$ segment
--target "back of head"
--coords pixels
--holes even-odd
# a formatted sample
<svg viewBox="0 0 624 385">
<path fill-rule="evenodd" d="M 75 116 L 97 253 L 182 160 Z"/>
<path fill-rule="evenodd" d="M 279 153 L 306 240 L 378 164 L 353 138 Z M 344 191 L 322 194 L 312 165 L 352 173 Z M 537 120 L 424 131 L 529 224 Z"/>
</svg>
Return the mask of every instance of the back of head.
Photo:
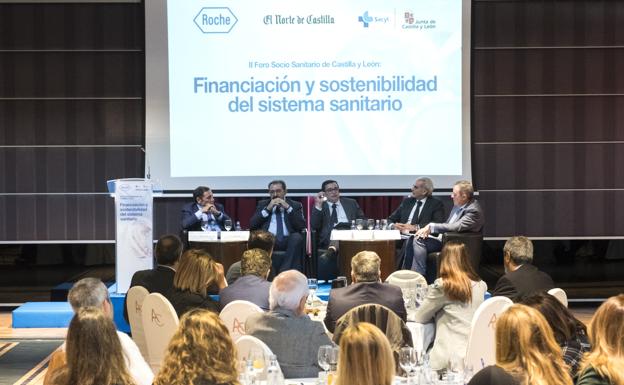
<svg viewBox="0 0 624 385">
<path fill-rule="evenodd" d="M 180 239 L 175 235 L 167 234 L 169 235 L 162 236 L 158 241 L 155 247 L 155 256 L 158 264 L 172 266 L 178 261 L 183 250 L 183 245 Z"/>
<path fill-rule="evenodd" d="M 601 305 L 595 313 L 589 326 L 589 338 L 592 345 L 591 351 L 586 355 L 581 367 L 580 372 L 591 366 L 596 370 L 601 377 L 607 379 L 610 384 L 617 385 L 624 385 L 624 293 L 611 297 Z"/>
<path fill-rule="evenodd" d="M 108 290 L 101 280 L 97 278 L 83 278 L 75 283 L 68 293 L 68 300 L 75 313 L 81 308 L 89 306 L 92 307 L 102 307 L 104 302 L 109 298 Z"/>
<path fill-rule="evenodd" d="M 522 236 L 515 236 L 507 240 L 504 246 L 503 250 L 505 255 L 509 255 L 512 262 L 516 265 L 528 264 L 532 263 L 533 259 L 533 245 L 531 241 L 526 237 Z"/>
<path fill-rule="evenodd" d="M 479 281 L 480 279 L 470 263 L 467 249 L 464 244 L 452 241 L 445 244 L 440 255 L 440 272 L 439 276 L 443 279 L 443 286 L 445 295 L 450 299 L 462 302 L 471 302 L 472 296 L 472 281 Z"/>
<path fill-rule="evenodd" d="M 258 248 L 254 248 L 245 251 L 242 256 L 241 263 L 241 273 L 243 276 L 248 275 L 254 275 L 265 279 L 267 275 L 271 268 L 271 258 L 268 253 L 264 250 Z"/>
<path fill-rule="evenodd" d="M 194 309 L 186 313 L 180 320 L 180 323 L 168 346 L 167 351 L 163 360 L 163 364 L 154 381 L 154 385 L 185 384 L 197 384 L 203 381 L 216 384 L 232 384 L 237 383 L 237 353 L 229 332 L 216 313 L 203 309 Z"/>
<path fill-rule="evenodd" d="M 111 384 L 133 384 L 133 380 L 129 376 L 124 357 L 121 344 L 112 320 L 98 307 L 85 306 L 79 309 L 71 320 L 68 330 L 66 342 L 66 354 L 67 366 L 51 376 L 53 384 L 84 384 L 88 385 Z"/>
<path fill-rule="evenodd" d="M 271 284 L 269 299 L 270 309 L 273 310 L 279 308 L 295 311 L 298 309 L 301 299 L 308 295 L 307 277 L 297 270 L 288 270 L 277 275 Z"/>
<path fill-rule="evenodd" d="M 216 265 L 210 254 L 203 250 L 199 249 L 192 249 L 186 251 L 181 257 L 174 277 L 173 286 L 177 289 L 194 293 L 206 297 L 208 288 L 217 282 L 217 272 Z"/>
<path fill-rule="evenodd" d="M 275 241 L 275 236 L 271 233 L 267 231 L 261 230 L 257 230 L 250 232 L 248 241 L 247 246 L 248 249 L 261 249 L 265 251 L 270 255 L 273 249 Z"/>
<path fill-rule="evenodd" d="M 387 338 L 379 328 L 372 324 L 364 322 L 359 322 L 348 327 L 344 332 L 340 340 L 340 350 L 338 366 L 338 376 L 337 385 L 348 385 L 352 384 L 365 385 L 391 385 L 395 375 L 395 365 L 391 347 Z"/>
<path fill-rule="evenodd" d="M 351 261 L 351 270 L 353 275 L 357 282 L 378 282 L 380 278 L 380 258 L 374 251 L 361 251 L 354 256 Z"/>
<path fill-rule="evenodd" d="M 506 371 L 517 376 L 522 384 L 551 385 L 572 385 L 572 380 L 562 358 L 561 351 L 554 338 L 553 333 L 545 319 L 537 310 L 522 304 L 515 304 L 500 315 L 496 324 L 496 363 Z"/>
<path fill-rule="evenodd" d="M 542 314 L 553 331 L 557 343 L 561 345 L 573 338 L 578 331 L 586 331 L 585 326 L 571 314 L 569 310 L 554 297 L 546 293 L 540 293 L 522 298 L 520 302 L 537 310 Z"/>
</svg>

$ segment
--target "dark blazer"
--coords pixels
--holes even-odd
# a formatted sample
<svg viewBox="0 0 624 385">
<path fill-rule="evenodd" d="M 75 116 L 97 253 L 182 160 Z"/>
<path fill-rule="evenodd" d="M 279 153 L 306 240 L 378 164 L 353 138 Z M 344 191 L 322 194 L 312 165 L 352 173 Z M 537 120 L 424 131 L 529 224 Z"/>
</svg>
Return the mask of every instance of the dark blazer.
<svg viewBox="0 0 624 385">
<path fill-rule="evenodd" d="M 445 218 L 444 206 L 442 202 L 434 197 L 428 197 L 420 211 L 417 223 L 421 228 L 432 222 L 444 222 Z M 388 217 L 388 220 L 393 223 L 407 223 L 410 214 L 417 200 L 413 197 L 409 197 L 402 201 L 402 202 L 398 208 Z"/>
<path fill-rule="evenodd" d="M 330 205 L 332 204 L 326 201 L 322 205 L 322 209 L 318 210 L 314 206 L 311 210 L 310 220 L 311 228 L 319 233 L 319 245 L 323 248 L 329 244 L 331 233 L 333 227 L 330 222 Z M 347 198 L 340 198 L 340 204 L 343 208 L 349 222 L 356 219 L 364 219 L 365 215 L 355 199 Z"/>
<path fill-rule="evenodd" d="M 223 308 L 229 303 L 235 300 L 243 300 L 251 302 L 257 305 L 268 312 L 269 308 L 269 292 L 271 283 L 266 280 L 255 275 L 245 275 L 235 280 L 231 285 L 224 288 L 219 292 L 219 297 L 221 308 Z"/>
<path fill-rule="evenodd" d="M 525 296 L 540 292 L 544 292 L 554 288 L 554 283 L 551 277 L 544 272 L 538 270 L 534 265 L 528 264 L 524 264 L 514 271 L 509 272 L 502 276 L 497 282 L 492 294 L 494 296 L 504 296 L 509 298 L 515 302 Z"/>
<path fill-rule="evenodd" d="M 405 322 L 407 315 L 401 289 L 397 286 L 385 283 L 373 282 L 364 282 L 353 284 L 344 288 L 332 289 L 330 292 L 326 315 L 324 322 L 328 330 L 333 333 L 335 329 L 336 323 L 342 316 L 354 307 L 365 304 L 379 304 L 385 306 L 393 311 Z"/>
<path fill-rule="evenodd" d="M 172 268 L 162 265 L 158 265 L 155 269 L 145 270 L 135 272 L 131 280 L 130 287 L 139 286 L 146 288 L 149 293 L 155 292 L 166 296 L 173 286 L 173 279 L 176 271 Z M 124 300 L 124 318 L 128 323 L 127 302 L 127 296 Z"/>
<path fill-rule="evenodd" d="M 214 312 L 218 314 L 220 310 L 219 302 L 214 301 L 208 294 L 205 298 L 198 294 L 192 293 L 189 291 L 184 291 L 174 288 L 172 288 L 166 296 L 174 308 L 179 318 L 188 311 L 194 308 L 203 308 Z"/>
<path fill-rule="evenodd" d="M 181 211 L 181 226 L 183 230 L 194 231 L 201 231 L 201 221 L 196 218 L 195 214 L 198 210 L 197 203 L 193 202 L 184 205 Z M 215 203 L 216 209 L 223 214 L 217 218 L 215 218 L 218 225 L 220 226 L 221 230 L 224 230 L 224 221 L 231 218 L 224 212 L 224 206 L 219 203 Z"/>
<path fill-rule="evenodd" d="M 307 226 L 303 213 L 303 209 L 302 204 L 296 201 L 285 198 L 287 204 L 293 208 L 290 212 L 284 212 L 285 225 L 289 233 L 297 232 L 306 228 Z M 267 231 L 271 222 L 272 212 L 266 218 L 262 216 L 262 212 L 270 202 L 270 199 L 266 199 L 258 202 L 255 212 L 250 221 L 250 230 L 256 230 L 261 229 Z"/>
</svg>

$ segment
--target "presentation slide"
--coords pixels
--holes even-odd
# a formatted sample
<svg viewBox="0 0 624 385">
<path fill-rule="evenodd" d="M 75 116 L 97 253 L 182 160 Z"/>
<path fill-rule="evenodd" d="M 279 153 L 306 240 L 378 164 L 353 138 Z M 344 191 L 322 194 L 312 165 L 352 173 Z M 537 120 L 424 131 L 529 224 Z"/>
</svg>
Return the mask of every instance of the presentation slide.
<svg viewBox="0 0 624 385">
<path fill-rule="evenodd" d="M 457 179 L 470 177 L 469 126 L 466 66 L 468 62 L 464 3 L 460 0 L 324 1 L 201 1 L 159 0 L 162 9 L 146 10 L 147 64 L 147 153 L 150 173 L 161 180 L 165 189 L 191 189 L 200 183 L 233 190 L 264 189 L 271 178 L 286 178 L 290 188 L 317 190 L 325 177 L 339 178 L 343 188 L 406 189 L 416 176 L 431 176 L 439 187 L 449 187 Z M 150 68 L 150 57 L 161 57 Z M 165 23 L 160 29 L 154 24 Z"/>
</svg>

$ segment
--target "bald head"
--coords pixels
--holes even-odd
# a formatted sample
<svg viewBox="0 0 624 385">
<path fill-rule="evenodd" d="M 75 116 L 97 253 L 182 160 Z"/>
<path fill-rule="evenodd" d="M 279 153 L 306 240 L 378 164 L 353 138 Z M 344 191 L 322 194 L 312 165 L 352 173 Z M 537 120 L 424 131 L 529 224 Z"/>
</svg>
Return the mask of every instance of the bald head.
<svg viewBox="0 0 624 385">
<path fill-rule="evenodd" d="M 271 285 L 269 299 L 271 311 L 272 310 L 279 308 L 290 310 L 298 314 L 304 310 L 301 308 L 302 298 L 304 304 L 308 294 L 307 277 L 297 270 L 289 270 L 279 274 L 273 281 Z"/>
</svg>

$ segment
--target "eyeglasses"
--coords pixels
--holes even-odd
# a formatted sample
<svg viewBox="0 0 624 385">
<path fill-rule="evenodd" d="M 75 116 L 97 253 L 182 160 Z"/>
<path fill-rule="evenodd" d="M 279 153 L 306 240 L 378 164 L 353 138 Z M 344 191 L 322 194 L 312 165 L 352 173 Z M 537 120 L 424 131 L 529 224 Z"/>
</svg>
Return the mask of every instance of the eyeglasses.
<svg viewBox="0 0 624 385">
<path fill-rule="evenodd" d="M 329 188 L 326 188 L 325 191 L 328 192 L 335 192 L 339 191 L 339 188 L 337 187 L 333 187 Z"/>
</svg>

